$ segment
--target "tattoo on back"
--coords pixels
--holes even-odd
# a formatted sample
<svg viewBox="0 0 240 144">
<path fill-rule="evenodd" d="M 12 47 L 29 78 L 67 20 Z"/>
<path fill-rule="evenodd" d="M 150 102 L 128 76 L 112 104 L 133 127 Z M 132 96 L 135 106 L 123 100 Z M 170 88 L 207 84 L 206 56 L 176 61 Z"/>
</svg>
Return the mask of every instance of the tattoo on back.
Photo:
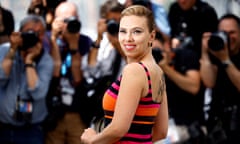
<svg viewBox="0 0 240 144">
<path fill-rule="evenodd" d="M 158 91 L 158 95 L 162 96 L 166 88 L 165 79 L 164 75 L 162 73 L 162 78 L 160 79 L 160 83 Z"/>
</svg>

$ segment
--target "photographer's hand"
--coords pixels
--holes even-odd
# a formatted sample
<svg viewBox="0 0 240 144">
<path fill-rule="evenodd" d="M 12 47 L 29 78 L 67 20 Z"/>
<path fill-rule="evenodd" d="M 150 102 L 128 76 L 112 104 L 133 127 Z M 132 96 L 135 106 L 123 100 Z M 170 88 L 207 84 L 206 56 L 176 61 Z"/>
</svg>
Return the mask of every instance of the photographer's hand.
<svg viewBox="0 0 240 144">
<path fill-rule="evenodd" d="M 10 73 L 14 58 L 15 58 L 15 54 L 19 46 L 20 44 L 21 46 L 22 40 L 19 32 L 13 32 L 10 36 L 10 46 L 9 50 L 6 55 L 2 63 L 2 66 L 4 71 L 6 75 L 9 75 Z"/>
<path fill-rule="evenodd" d="M 36 86 L 37 82 L 39 79 L 37 71 L 35 67 L 36 67 L 35 58 L 39 56 L 42 50 L 42 46 L 41 42 L 38 42 L 34 47 L 27 49 L 27 51 L 23 52 L 27 55 L 24 58 L 26 72 L 27 82 L 29 88 L 32 89 Z"/>
<path fill-rule="evenodd" d="M 106 19 L 102 19 L 104 18 L 100 19 L 99 20 L 97 25 L 98 27 L 97 28 L 98 32 L 98 36 L 97 40 L 102 40 L 103 33 L 107 31 L 107 28 Z"/>
<path fill-rule="evenodd" d="M 178 38 L 172 38 L 171 43 L 171 47 L 174 48 L 178 48 L 179 47 L 181 42 L 180 41 Z"/>
<path fill-rule="evenodd" d="M 230 60 L 228 49 L 227 44 L 225 44 L 224 48 L 220 50 L 216 51 L 214 51 L 210 49 L 209 50 L 211 54 L 212 54 L 218 59 L 222 62 L 228 60 Z"/>
<path fill-rule="evenodd" d="M 163 57 L 159 62 L 158 64 L 164 71 L 164 68 L 168 67 L 170 62 L 170 52 L 165 51 L 161 51 L 163 52 L 161 53 Z"/>
<path fill-rule="evenodd" d="M 202 48 L 201 59 L 199 60 L 200 64 L 200 74 L 204 84 L 205 84 L 205 86 L 210 88 L 214 86 L 215 84 L 216 79 L 217 67 L 211 63 L 209 56 L 209 50 L 210 50 L 208 46 L 208 41 L 211 35 L 211 33 L 209 32 L 205 32 L 202 37 Z"/>
<path fill-rule="evenodd" d="M 54 69 L 53 76 L 56 77 L 60 77 L 60 72 L 62 63 L 60 51 L 59 46 L 57 42 L 57 39 L 61 33 L 64 25 L 64 23 L 62 19 L 57 17 L 57 19 L 56 17 L 52 23 L 51 38 L 51 47 L 52 45 L 50 52 L 51 55 L 54 62 Z"/>
<path fill-rule="evenodd" d="M 24 56 L 25 54 L 24 60 L 25 64 L 30 64 L 34 63 L 36 57 L 40 55 L 42 49 L 42 45 L 41 42 L 38 42 L 36 45 L 31 48 L 30 48 L 23 52 L 25 53 Z"/>
<path fill-rule="evenodd" d="M 55 18 L 53 22 L 52 23 L 51 36 L 51 40 L 56 41 L 57 38 L 61 33 L 63 29 L 64 23 L 62 19 L 60 18 Z"/>
<path fill-rule="evenodd" d="M 18 48 L 22 43 L 21 33 L 19 32 L 13 32 L 10 36 L 10 41 L 11 47 L 10 48 L 15 51 L 18 49 Z"/>
</svg>

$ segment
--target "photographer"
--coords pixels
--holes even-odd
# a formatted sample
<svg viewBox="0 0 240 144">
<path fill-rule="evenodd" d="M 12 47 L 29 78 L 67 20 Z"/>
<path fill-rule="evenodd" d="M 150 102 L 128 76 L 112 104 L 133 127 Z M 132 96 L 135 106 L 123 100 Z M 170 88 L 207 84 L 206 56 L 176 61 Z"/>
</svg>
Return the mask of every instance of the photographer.
<svg viewBox="0 0 240 144">
<path fill-rule="evenodd" d="M 162 52 L 158 54 L 163 56 L 157 63 L 162 69 L 165 74 L 166 78 L 166 85 L 167 85 L 166 89 L 168 96 L 168 103 L 169 115 L 171 119 L 175 122 L 177 130 L 176 132 L 179 138 L 178 141 L 172 141 L 172 143 L 184 144 L 191 143 L 191 144 L 204 143 L 204 134 L 202 128 L 204 125 L 203 120 L 204 122 L 203 111 L 203 96 L 200 92 L 201 86 L 201 82 L 199 69 L 200 67 L 196 54 L 193 50 L 185 48 L 179 49 L 181 48 L 172 48 L 170 49 L 166 47 L 162 47 L 161 45 L 158 32 L 156 35 L 156 39 L 153 44 L 153 49 L 160 48 Z M 171 128 L 171 126 L 168 127 Z"/>
<path fill-rule="evenodd" d="M 43 136 L 44 136 L 41 125 L 47 114 L 47 109 L 45 104 L 45 100 L 53 69 L 53 62 L 49 54 L 43 50 L 42 42 L 45 30 L 45 25 L 44 21 L 41 17 L 33 15 L 29 15 L 20 22 L 20 32 L 13 32 L 10 36 L 10 44 L 1 46 L 0 61 L 1 64 L 0 69 L 0 136 L 0 143 L 5 143 L 43 144 L 44 142 Z"/>
<path fill-rule="evenodd" d="M 205 32 L 209 32 L 216 31 L 217 29 L 217 15 L 215 9 L 205 2 L 201 0 L 177 0 L 171 4 L 169 10 L 168 16 L 169 22 L 171 29 L 171 39 L 172 43 L 174 43 L 172 47 L 178 47 L 179 43 L 181 43 L 181 39 L 183 39 L 187 37 L 191 38 L 193 42 L 193 44 L 190 48 L 194 50 L 197 54 L 198 58 L 200 58 L 201 52 L 201 38 L 203 33 Z"/>
<path fill-rule="evenodd" d="M 92 45 L 92 47 L 88 55 L 86 55 L 83 59 L 84 80 L 81 87 L 83 94 L 85 98 L 84 102 L 85 107 L 82 111 L 86 117 L 86 124 L 93 124 L 90 122 L 95 122 L 103 117 L 102 102 L 102 98 L 106 89 L 108 88 L 113 81 L 117 79 L 117 78 L 120 73 L 122 67 L 125 63 L 124 57 L 125 57 L 118 41 L 119 22 L 121 11 L 125 8 L 116 0 L 107 0 L 101 7 L 101 17 L 98 22 L 98 28 L 97 26 L 98 35 L 97 39 Z"/>
<path fill-rule="evenodd" d="M 226 34 L 225 38 L 219 35 L 218 36 L 219 41 L 214 44 L 212 39 L 217 36 L 216 33 L 204 33 L 202 40 L 202 56 L 200 61 L 201 65 L 201 76 L 205 85 L 210 88 L 212 88 L 212 100 L 210 106 L 209 116 L 208 123 L 208 131 L 209 139 L 210 143 L 218 144 L 233 143 L 239 143 L 240 129 L 239 123 L 240 119 L 240 112 L 239 108 L 240 104 L 240 78 L 239 80 L 240 74 L 240 19 L 236 16 L 232 14 L 226 14 L 220 18 L 218 26 L 219 33 L 220 31 L 224 31 Z"/>
<path fill-rule="evenodd" d="M 82 58 L 89 50 L 92 42 L 90 38 L 86 35 L 80 34 L 81 24 L 79 19 L 77 6 L 71 2 L 62 2 L 56 7 L 55 14 L 55 18 L 52 24 L 51 37 L 50 36 L 52 46 L 50 52 L 52 57 L 54 61 L 54 71 L 47 99 L 49 114 L 46 120 L 46 127 L 47 133 L 46 140 L 46 144 L 79 144 L 79 137 L 82 133 L 86 125 L 82 119 L 82 115 L 78 114 L 81 108 L 80 103 L 81 94 L 80 91 L 80 85 L 82 81 L 82 73 L 81 66 Z"/>
</svg>

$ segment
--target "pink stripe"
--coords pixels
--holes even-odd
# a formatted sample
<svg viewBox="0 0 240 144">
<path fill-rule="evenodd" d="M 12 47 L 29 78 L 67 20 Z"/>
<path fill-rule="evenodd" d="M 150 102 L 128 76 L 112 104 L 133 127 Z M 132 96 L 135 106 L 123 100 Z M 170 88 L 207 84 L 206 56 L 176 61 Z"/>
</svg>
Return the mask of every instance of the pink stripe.
<svg viewBox="0 0 240 144">
<path fill-rule="evenodd" d="M 140 99 L 142 100 L 140 101 L 152 101 L 152 97 L 144 97 Z"/>
<path fill-rule="evenodd" d="M 117 90 L 119 90 L 119 85 L 118 85 L 115 83 L 113 83 L 112 86 L 114 88 Z"/>
<path fill-rule="evenodd" d="M 152 89 L 149 89 L 149 93 L 152 93 Z"/>
<path fill-rule="evenodd" d="M 122 141 L 114 143 L 115 144 L 140 144 L 140 142 L 136 142 L 128 141 Z M 154 144 L 151 142 L 143 142 L 145 143 L 141 143 L 144 144 Z"/>
<path fill-rule="evenodd" d="M 117 95 L 116 94 L 109 90 L 107 90 L 107 94 L 115 99 L 117 98 Z"/>
<path fill-rule="evenodd" d="M 143 135 L 139 134 L 135 134 L 131 133 L 133 134 L 129 133 L 124 136 L 125 137 L 132 137 L 142 139 L 147 139 L 151 138 L 151 134 Z"/>
<path fill-rule="evenodd" d="M 146 74 L 149 76 L 150 74 L 147 70 Z"/>
</svg>

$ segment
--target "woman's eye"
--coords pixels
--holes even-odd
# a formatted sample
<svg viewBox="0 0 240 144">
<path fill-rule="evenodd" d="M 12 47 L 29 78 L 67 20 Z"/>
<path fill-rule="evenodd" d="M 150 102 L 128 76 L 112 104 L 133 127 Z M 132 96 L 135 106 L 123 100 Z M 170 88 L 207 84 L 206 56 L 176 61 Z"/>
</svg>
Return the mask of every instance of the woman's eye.
<svg viewBox="0 0 240 144">
<path fill-rule="evenodd" d="M 142 32 L 140 30 L 137 30 L 133 31 L 133 34 L 140 34 Z"/>
<path fill-rule="evenodd" d="M 126 31 L 124 30 L 119 30 L 119 33 L 126 33 Z"/>
</svg>

